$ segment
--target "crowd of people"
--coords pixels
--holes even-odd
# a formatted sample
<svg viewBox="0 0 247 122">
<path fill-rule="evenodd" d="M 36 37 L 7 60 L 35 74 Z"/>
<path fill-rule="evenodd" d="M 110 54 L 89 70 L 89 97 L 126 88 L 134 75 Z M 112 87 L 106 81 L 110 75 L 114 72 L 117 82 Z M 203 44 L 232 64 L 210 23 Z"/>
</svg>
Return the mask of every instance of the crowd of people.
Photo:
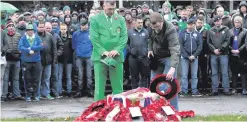
<svg viewBox="0 0 247 122">
<path fill-rule="evenodd" d="M 241 94 L 247 95 L 247 24 L 247 4 L 245 0 L 239 4 L 239 8 L 229 13 L 225 11 L 223 6 L 219 5 L 209 14 L 204 7 L 196 10 L 191 5 L 185 6 L 178 6 L 172 11 L 172 6 L 169 2 L 165 2 L 157 12 L 152 11 L 147 4 L 139 5 L 135 8 L 120 8 L 114 11 L 124 18 L 127 29 L 128 40 L 124 52 L 124 78 L 129 80 L 129 83 L 132 89 L 139 87 L 148 87 L 151 79 L 157 74 L 163 73 L 168 74 L 175 74 L 169 78 L 178 78 L 181 86 L 180 96 L 186 96 L 190 94 L 188 84 L 191 83 L 191 96 L 202 96 L 205 92 L 209 84 L 211 84 L 211 91 L 209 95 L 215 96 L 219 94 L 218 90 L 220 81 L 225 95 L 237 94 L 237 89 L 238 77 L 241 77 L 242 89 Z M 6 63 L 1 63 L 1 101 L 3 102 L 9 99 L 32 101 L 40 101 L 40 99 L 58 99 L 64 96 L 63 91 L 65 87 L 66 97 L 81 97 L 85 96 L 90 97 L 94 97 L 94 77 L 93 68 L 92 53 L 96 44 L 92 44 L 90 32 L 95 32 L 95 29 L 107 28 L 108 25 L 99 25 L 91 24 L 91 20 L 97 15 L 105 11 L 100 7 L 95 9 L 91 9 L 90 13 L 73 11 L 69 6 L 65 6 L 62 11 L 53 6 L 51 15 L 49 15 L 46 8 L 42 8 L 38 11 L 32 13 L 28 12 L 22 13 L 18 12 L 8 15 L 1 13 L 2 21 L 7 17 L 6 22 L 1 24 L 1 56 L 6 58 Z M 72 73 L 74 67 L 78 72 L 78 78 L 76 82 L 76 89 L 72 89 Z M 24 92 L 20 88 L 20 81 L 23 76 L 23 80 Z M 108 18 L 112 23 L 119 18 Z M 120 30 L 110 32 L 111 34 L 120 33 Z M 198 86 L 198 78 L 202 85 Z M 99 31 L 99 34 L 104 35 L 103 31 Z M 72 90 L 78 91 L 72 95 Z M 66 87 L 62 86 L 65 81 Z M 211 75 L 211 80 L 207 78 Z M 232 80 L 232 86 L 229 85 Z"/>
</svg>

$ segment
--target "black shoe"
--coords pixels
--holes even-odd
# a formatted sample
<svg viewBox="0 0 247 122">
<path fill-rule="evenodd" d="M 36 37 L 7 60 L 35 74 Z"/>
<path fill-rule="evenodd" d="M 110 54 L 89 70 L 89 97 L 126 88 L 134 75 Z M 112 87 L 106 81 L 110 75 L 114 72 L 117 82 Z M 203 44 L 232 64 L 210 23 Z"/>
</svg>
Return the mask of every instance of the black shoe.
<svg viewBox="0 0 247 122">
<path fill-rule="evenodd" d="M 93 93 L 89 92 L 87 93 L 87 97 L 93 98 L 94 97 Z"/>
<path fill-rule="evenodd" d="M 7 100 L 7 98 L 3 97 L 1 97 L 1 103 L 8 101 Z"/>
<path fill-rule="evenodd" d="M 77 98 L 78 98 L 82 97 L 82 94 L 80 92 L 78 92 L 72 97 Z"/>
<path fill-rule="evenodd" d="M 209 94 L 209 96 L 218 96 L 218 92 L 211 92 L 213 93 Z"/>
<path fill-rule="evenodd" d="M 72 96 L 72 94 L 71 93 L 67 93 L 67 97 L 71 98 Z"/>
<path fill-rule="evenodd" d="M 19 97 L 16 97 L 13 99 L 18 100 L 25 100 L 25 98 L 21 96 L 17 96 Z"/>
<path fill-rule="evenodd" d="M 231 92 L 224 92 L 224 95 L 229 96 L 233 95 L 232 94 Z"/>
</svg>

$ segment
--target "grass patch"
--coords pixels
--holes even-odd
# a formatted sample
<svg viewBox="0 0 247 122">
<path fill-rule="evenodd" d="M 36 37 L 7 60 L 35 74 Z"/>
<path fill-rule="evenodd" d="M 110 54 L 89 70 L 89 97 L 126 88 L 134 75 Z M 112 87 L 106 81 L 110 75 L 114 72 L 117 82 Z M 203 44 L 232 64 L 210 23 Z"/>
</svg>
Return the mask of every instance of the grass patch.
<svg viewBox="0 0 247 122">
<path fill-rule="evenodd" d="M 247 121 L 247 115 L 212 115 L 208 116 L 196 116 L 193 118 L 186 118 L 182 120 L 184 121 Z"/>
<path fill-rule="evenodd" d="M 197 116 L 193 118 L 186 118 L 182 120 L 184 121 L 247 121 L 247 115 L 212 115 L 208 116 Z M 52 119 L 46 118 L 14 118 L 10 119 L 6 118 L 1 118 L 1 121 L 9 122 L 12 121 L 26 121 L 24 122 L 29 121 L 68 121 L 72 122 L 75 118 L 76 117 L 69 117 L 65 118 L 56 118 Z"/>
</svg>

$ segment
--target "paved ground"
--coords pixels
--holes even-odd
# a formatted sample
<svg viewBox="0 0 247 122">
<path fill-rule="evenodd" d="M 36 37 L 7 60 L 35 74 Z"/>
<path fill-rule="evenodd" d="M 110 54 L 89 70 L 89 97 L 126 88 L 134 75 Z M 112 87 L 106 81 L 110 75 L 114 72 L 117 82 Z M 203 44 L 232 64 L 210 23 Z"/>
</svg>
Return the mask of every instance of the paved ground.
<svg viewBox="0 0 247 122">
<path fill-rule="evenodd" d="M 79 116 L 82 112 L 92 101 L 92 99 L 88 98 L 84 97 L 86 98 L 70 99 L 66 98 L 62 99 L 49 101 L 50 100 L 45 100 L 38 102 L 28 102 L 28 103 L 24 101 L 13 101 L 2 103 L 1 108 L 1 118 L 13 118 L 22 117 L 20 118 L 27 117 L 41 117 L 52 118 L 65 117 L 69 116 L 74 117 Z M 195 111 L 197 115 L 201 115 L 206 116 L 212 114 L 238 114 L 247 115 L 247 96 L 237 95 L 233 96 L 229 96 L 231 97 L 224 96 L 210 97 L 207 96 L 199 98 L 188 97 L 179 99 L 179 105 L 181 110 L 193 110 Z"/>
</svg>

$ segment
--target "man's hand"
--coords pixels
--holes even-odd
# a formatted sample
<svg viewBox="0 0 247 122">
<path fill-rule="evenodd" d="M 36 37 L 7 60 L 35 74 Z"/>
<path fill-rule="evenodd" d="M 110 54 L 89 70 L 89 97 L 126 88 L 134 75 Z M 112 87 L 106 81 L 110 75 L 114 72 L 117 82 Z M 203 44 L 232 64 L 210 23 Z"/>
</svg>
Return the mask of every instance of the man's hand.
<svg viewBox="0 0 247 122">
<path fill-rule="evenodd" d="M 240 53 L 239 50 L 232 50 L 230 51 L 234 54 L 239 54 Z"/>
<path fill-rule="evenodd" d="M 173 77 L 175 72 L 175 68 L 173 67 L 171 67 L 167 74 L 166 79 L 169 80 L 173 80 Z"/>
<path fill-rule="evenodd" d="M 35 51 L 31 50 L 30 49 L 29 54 L 33 55 L 31 54 L 34 54 L 34 52 Z"/>
<path fill-rule="evenodd" d="M 110 50 L 108 57 L 115 57 L 116 55 L 120 55 L 116 50 L 112 50 L 111 52 Z"/>
<path fill-rule="evenodd" d="M 153 51 L 148 51 L 148 58 L 152 57 L 150 56 L 154 57 Z"/>
<path fill-rule="evenodd" d="M 195 58 L 193 55 L 189 57 L 189 60 L 193 61 Z"/>
<path fill-rule="evenodd" d="M 220 53 L 219 49 L 215 49 L 214 52 L 216 55 L 219 55 Z"/>
<path fill-rule="evenodd" d="M 101 55 L 104 56 L 108 57 L 109 53 L 110 52 L 106 51 Z"/>
</svg>

